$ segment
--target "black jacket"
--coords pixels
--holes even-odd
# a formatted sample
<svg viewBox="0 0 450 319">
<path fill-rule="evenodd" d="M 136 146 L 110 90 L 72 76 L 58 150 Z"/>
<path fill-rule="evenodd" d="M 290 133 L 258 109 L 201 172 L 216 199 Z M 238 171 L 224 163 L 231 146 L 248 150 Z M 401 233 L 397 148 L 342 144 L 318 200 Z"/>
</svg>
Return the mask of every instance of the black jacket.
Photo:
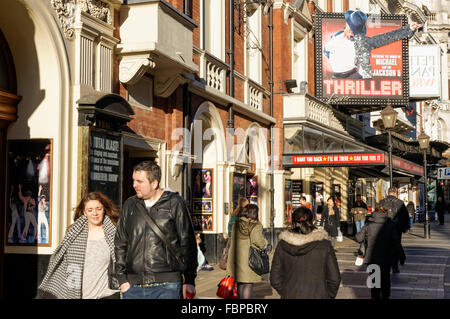
<svg viewBox="0 0 450 319">
<path fill-rule="evenodd" d="M 446 210 L 446 205 L 444 201 L 438 202 L 440 201 L 436 201 L 435 207 L 435 211 L 439 213 L 445 212 Z"/>
<path fill-rule="evenodd" d="M 285 231 L 280 234 L 280 240 L 275 251 L 272 263 L 270 275 L 270 282 L 273 288 L 277 290 L 282 299 L 321 299 L 334 298 L 337 294 L 341 279 L 338 263 L 331 242 L 327 240 L 328 236 L 327 232 L 323 230 L 315 230 L 307 235 L 296 233 L 289 231 Z"/>
<path fill-rule="evenodd" d="M 150 209 L 149 214 L 174 247 L 183 256 L 181 265 L 162 240 L 157 236 L 146 222 L 140 211 L 138 211 L 137 205 L 141 205 L 145 208 L 144 201 L 134 196 L 125 201 L 121 215 L 119 219 L 115 238 L 116 272 L 120 285 L 128 281 L 131 285 L 164 282 L 174 282 L 181 281 L 184 274 L 184 283 L 194 285 L 197 267 L 197 246 L 190 215 L 182 197 L 173 192 L 165 191 L 161 197 Z"/>
<path fill-rule="evenodd" d="M 367 222 L 363 227 L 360 232 L 356 234 L 356 238 L 357 242 L 366 242 L 366 252 L 364 261 L 366 264 L 391 265 L 395 256 L 401 256 L 402 249 L 400 245 L 399 234 L 395 225 L 389 217 L 382 213 L 375 211 L 367 218 Z"/>
<path fill-rule="evenodd" d="M 388 210 L 388 216 L 394 223 L 398 231 L 402 232 L 406 232 L 410 228 L 409 215 L 407 209 L 402 200 L 401 200 L 394 196 L 390 195 L 383 199 L 379 204 Z"/>
<path fill-rule="evenodd" d="M 335 215 L 330 215 L 329 212 L 329 208 L 326 204 L 322 212 L 322 217 L 320 225 L 323 226 L 330 236 L 335 237 L 339 236 L 338 235 L 338 227 L 340 227 L 340 219 L 339 210 L 337 206 L 333 206 L 334 214 Z"/>
</svg>

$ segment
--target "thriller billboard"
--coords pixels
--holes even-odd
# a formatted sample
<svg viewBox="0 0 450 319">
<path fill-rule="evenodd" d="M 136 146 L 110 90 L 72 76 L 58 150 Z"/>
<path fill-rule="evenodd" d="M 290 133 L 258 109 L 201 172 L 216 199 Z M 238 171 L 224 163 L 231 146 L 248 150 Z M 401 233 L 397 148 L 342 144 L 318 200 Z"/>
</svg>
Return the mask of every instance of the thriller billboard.
<svg viewBox="0 0 450 319">
<path fill-rule="evenodd" d="M 360 11 L 348 11 L 344 13 L 318 13 L 316 20 L 316 97 L 330 104 L 349 105 L 384 105 L 388 103 L 395 105 L 405 105 L 409 104 L 408 65 L 408 39 L 415 33 L 407 25 L 407 18 L 402 15 L 366 15 Z"/>
</svg>

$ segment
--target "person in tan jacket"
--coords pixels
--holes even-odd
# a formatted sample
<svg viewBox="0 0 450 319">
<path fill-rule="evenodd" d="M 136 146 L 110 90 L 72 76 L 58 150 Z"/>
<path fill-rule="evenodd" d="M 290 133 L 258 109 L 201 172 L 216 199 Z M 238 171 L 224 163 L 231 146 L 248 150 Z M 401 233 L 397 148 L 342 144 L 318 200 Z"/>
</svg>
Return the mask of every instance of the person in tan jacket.
<svg viewBox="0 0 450 319">
<path fill-rule="evenodd" d="M 267 242 L 263 235 L 263 226 L 258 220 L 258 207 L 253 204 L 248 204 L 240 212 L 232 229 L 232 237 L 231 245 L 227 262 L 227 275 L 232 276 L 237 283 L 238 281 L 238 293 L 240 299 L 248 299 L 252 298 L 253 290 L 253 284 L 257 282 L 261 281 L 261 276 L 256 274 L 248 265 L 249 259 L 249 250 L 251 245 L 259 249 L 266 247 Z"/>
</svg>

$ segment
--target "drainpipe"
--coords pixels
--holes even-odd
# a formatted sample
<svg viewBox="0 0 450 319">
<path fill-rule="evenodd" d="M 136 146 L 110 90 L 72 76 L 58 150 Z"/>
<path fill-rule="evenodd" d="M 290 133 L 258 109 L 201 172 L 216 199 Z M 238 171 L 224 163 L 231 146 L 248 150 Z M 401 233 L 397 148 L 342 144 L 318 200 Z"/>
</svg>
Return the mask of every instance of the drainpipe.
<svg viewBox="0 0 450 319">
<path fill-rule="evenodd" d="M 271 242 L 273 248 L 275 245 L 275 235 L 274 220 L 275 216 L 274 207 L 274 125 L 272 122 L 270 125 L 270 147 L 271 151 L 270 160 L 270 168 L 271 172 L 270 179 L 270 199 L 271 203 L 270 212 Z M 270 89 L 270 116 L 273 117 L 273 88 L 274 84 L 273 79 L 273 5 L 271 5 L 269 9 L 269 37 L 270 71 L 269 85 Z"/>
<path fill-rule="evenodd" d="M 191 142 L 189 134 L 186 133 L 190 128 L 190 117 L 191 95 L 188 88 L 188 83 L 183 84 L 183 129 L 184 127 L 183 134 L 183 155 L 190 152 L 188 146 Z M 183 163 L 182 186 L 182 195 L 186 202 L 190 203 L 190 190 L 189 183 L 190 179 L 191 165 L 190 160 L 186 162 L 184 159 Z"/>
<path fill-rule="evenodd" d="M 230 70 L 229 77 L 229 95 L 234 98 L 234 39 L 234 0 L 229 0 L 229 50 L 228 50 Z M 228 115 L 229 115 L 227 124 L 227 128 L 234 129 L 234 118 L 233 105 L 231 102 L 228 106 Z"/>
</svg>

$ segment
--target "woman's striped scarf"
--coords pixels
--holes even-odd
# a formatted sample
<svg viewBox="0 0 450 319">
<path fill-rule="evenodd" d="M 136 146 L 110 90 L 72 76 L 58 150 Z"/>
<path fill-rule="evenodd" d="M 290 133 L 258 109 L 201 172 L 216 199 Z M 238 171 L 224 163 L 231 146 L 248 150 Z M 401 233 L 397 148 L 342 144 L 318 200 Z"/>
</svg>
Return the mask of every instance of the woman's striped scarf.
<svg viewBox="0 0 450 319">
<path fill-rule="evenodd" d="M 38 297 L 50 294 L 55 298 L 62 299 L 81 299 L 82 295 L 82 280 L 88 232 L 88 219 L 83 215 L 77 219 L 51 257 L 46 275 L 38 289 Z M 114 239 L 116 228 L 108 216 L 104 216 L 103 227 L 105 234 L 105 238 L 110 250 L 110 254 L 115 263 L 114 243 Z"/>
</svg>

